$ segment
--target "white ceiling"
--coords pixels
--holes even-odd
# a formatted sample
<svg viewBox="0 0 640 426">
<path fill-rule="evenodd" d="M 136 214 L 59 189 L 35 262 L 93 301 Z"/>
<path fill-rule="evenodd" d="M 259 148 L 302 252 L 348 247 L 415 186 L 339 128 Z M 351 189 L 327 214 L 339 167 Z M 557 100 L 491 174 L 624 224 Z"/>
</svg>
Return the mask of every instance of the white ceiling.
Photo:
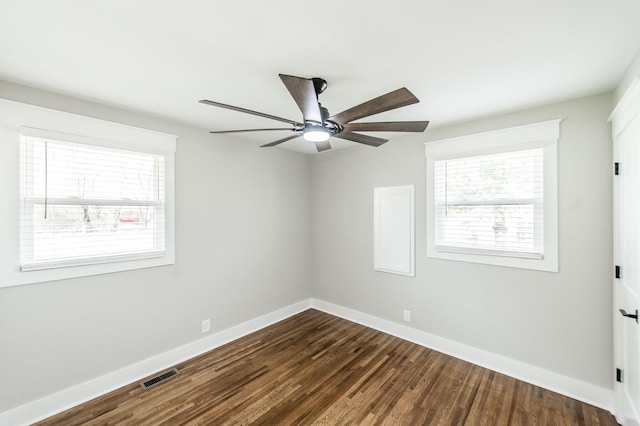
<svg viewBox="0 0 640 426">
<path fill-rule="evenodd" d="M 0 0 L 0 79 L 23 84 L 113 106 L 169 118 L 208 130 L 260 127 L 281 127 L 281 123 L 197 103 L 205 98 L 300 121 L 301 114 L 277 74 L 325 78 L 330 86 L 319 98 L 332 114 L 403 86 L 409 88 L 422 102 L 361 121 L 430 120 L 433 127 L 614 89 L 640 45 L 640 0 L 440 0 L 370 1 L 243 0 L 227 1 L 197 0 Z M 237 143 L 262 144 L 288 135 L 275 132 L 244 135 Z M 310 145 L 298 139 L 279 145 L 283 148 L 314 152 Z M 356 144 L 331 138 L 337 148 Z"/>
</svg>

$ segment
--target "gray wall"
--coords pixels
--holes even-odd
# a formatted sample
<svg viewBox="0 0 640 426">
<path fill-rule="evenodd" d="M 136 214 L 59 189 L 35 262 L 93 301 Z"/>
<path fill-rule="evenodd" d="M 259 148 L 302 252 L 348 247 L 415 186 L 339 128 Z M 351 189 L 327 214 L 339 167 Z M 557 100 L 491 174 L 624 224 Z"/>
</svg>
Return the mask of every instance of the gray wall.
<svg viewBox="0 0 640 426">
<path fill-rule="evenodd" d="M 200 321 L 211 317 L 213 333 L 311 296 L 401 323 L 403 308 L 412 310 L 412 327 L 611 389 L 612 348 L 611 297 L 611 139 L 607 118 L 612 109 L 612 93 L 443 128 L 433 128 L 420 135 L 400 137 L 379 148 L 358 147 L 310 157 L 280 149 L 266 150 L 248 142 L 210 136 L 204 131 L 157 118 L 0 82 L 1 97 L 179 135 L 176 156 L 176 264 L 171 266 L 0 289 L 0 412 L 201 338 Z M 425 258 L 425 141 L 496 129 L 563 117 L 559 147 L 559 181 L 560 273 L 550 273 L 429 259 Z M 416 184 L 416 278 L 374 272 L 372 268 L 372 187 L 402 184 Z"/>
<path fill-rule="evenodd" d="M 280 149 L 259 149 L 247 142 L 210 136 L 207 132 L 164 120 L 68 98 L 0 81 L 0 97 L 161 131 L 178 135 L 176 158 L 176 265 L 0 289 L 0 412 L 174 348 L 203 337 L 200 328 L 202 319 L 211 318 L 212 333 L 310 297 L 309 221 L 310 157 Z"/>
<path fill-rule="evenodd" d="M 612 259 L 612 195 L 611 136 L 607 118 L 612 108 L 613 96 L 606 94 L 447 127 L 430 129 L 424 134 L 400 137 L 376 149 L 354 149 L 317 156 L 312 165 L 313 208 L 312 213 L 313 296 L 334 303 L 391 321 L 402 322 L 402 309 L 412 311 L 412 326 L 421 330 L 607 388 L 612 388 L 612 302 L 611 287 Z M 425 167 L 424 142 L 541 121 L 562 118 L 561 137 L 558 143 L 559 195 L 559 274 L 426 258 L 425 232 Z M 375 186 L 414 184 L 416 188 L 416 278 L 373 271 L 372 226 L 372 193 Z"/>
</svg>

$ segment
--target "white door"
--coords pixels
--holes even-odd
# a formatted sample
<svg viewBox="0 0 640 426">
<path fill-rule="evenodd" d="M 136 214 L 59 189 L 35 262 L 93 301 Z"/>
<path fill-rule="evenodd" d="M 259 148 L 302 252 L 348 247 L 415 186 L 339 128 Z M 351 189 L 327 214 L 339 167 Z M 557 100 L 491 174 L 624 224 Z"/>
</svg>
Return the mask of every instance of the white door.
<svg viewBox="0 0 640 426">
<path fill-rule="evenodd" d="M 637 315 L 640 308 L 640 84 L 635 84 L 632 91 L 626 95 L 612 117 L 614 145 L 614 161 L 618 163 L 618 175 L 614 177 L 614 263 L 619 266 L 619 278 L 614 279 L 614 355 L 618 376 L 615 385 L 615 414 L 618 421 L 625 426 L 640 424 L 640 326 Z M 635 101 L 630 94 L 635 93 Z"/>
</svg>

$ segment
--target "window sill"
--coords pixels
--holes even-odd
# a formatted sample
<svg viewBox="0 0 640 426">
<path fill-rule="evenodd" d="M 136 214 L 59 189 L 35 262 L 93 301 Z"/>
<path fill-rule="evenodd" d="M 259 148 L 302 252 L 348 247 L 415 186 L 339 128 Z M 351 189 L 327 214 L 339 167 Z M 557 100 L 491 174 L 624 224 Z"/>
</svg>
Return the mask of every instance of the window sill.
<svg viewBox="0 0 640 426">
<path fill-rule="evenodd" d="M 23 264 L 20 268 L 21 272 L 26 272 L 49 269 L 88 266 L 103 264 L 112 264 L 122 262 L 130 262 L 138 260 L 145 260 L 157 258 L 163 258 L 166 252 L 162 251 L 160 252 L 152 252 L 136 255 L 129 255 L 113 256 L 101 258 L 95 258 L 77 259 L 62 261 L 39 262 L 35 262 L 27 264 Z"/>
<path fill-rule="evenodd" d="M 427 246 L 427 257 L 430 258 L 485 264 L 489 265 L 516 268 L 536 270 L 550 272 L 558 272 L 558 265 L 556 260 L 557 256 L 531 257 L 517 257 L 513 255 L 504 255 L 496 253 L 481 253 L 459 252 L 438 249 L 433 245 Z"/>
</svg>

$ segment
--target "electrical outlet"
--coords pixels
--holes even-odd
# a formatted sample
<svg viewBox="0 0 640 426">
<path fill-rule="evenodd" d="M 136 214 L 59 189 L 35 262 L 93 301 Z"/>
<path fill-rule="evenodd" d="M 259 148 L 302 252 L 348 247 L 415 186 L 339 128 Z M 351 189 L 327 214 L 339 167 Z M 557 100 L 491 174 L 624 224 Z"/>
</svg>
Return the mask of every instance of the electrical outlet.
<svg viewBox="0 0 640 426">
<path fill-rule="evenodd" d="M 407 322 L 411 322 L 411 311 L 407 310 L 403 310 L 403 320 Z"/>
<path fill-rule="evenodd" d="M 204 333 L 210 331 L 210 319 L 207 319 L 202 321 L 202 332 Z"/>
</svg>

